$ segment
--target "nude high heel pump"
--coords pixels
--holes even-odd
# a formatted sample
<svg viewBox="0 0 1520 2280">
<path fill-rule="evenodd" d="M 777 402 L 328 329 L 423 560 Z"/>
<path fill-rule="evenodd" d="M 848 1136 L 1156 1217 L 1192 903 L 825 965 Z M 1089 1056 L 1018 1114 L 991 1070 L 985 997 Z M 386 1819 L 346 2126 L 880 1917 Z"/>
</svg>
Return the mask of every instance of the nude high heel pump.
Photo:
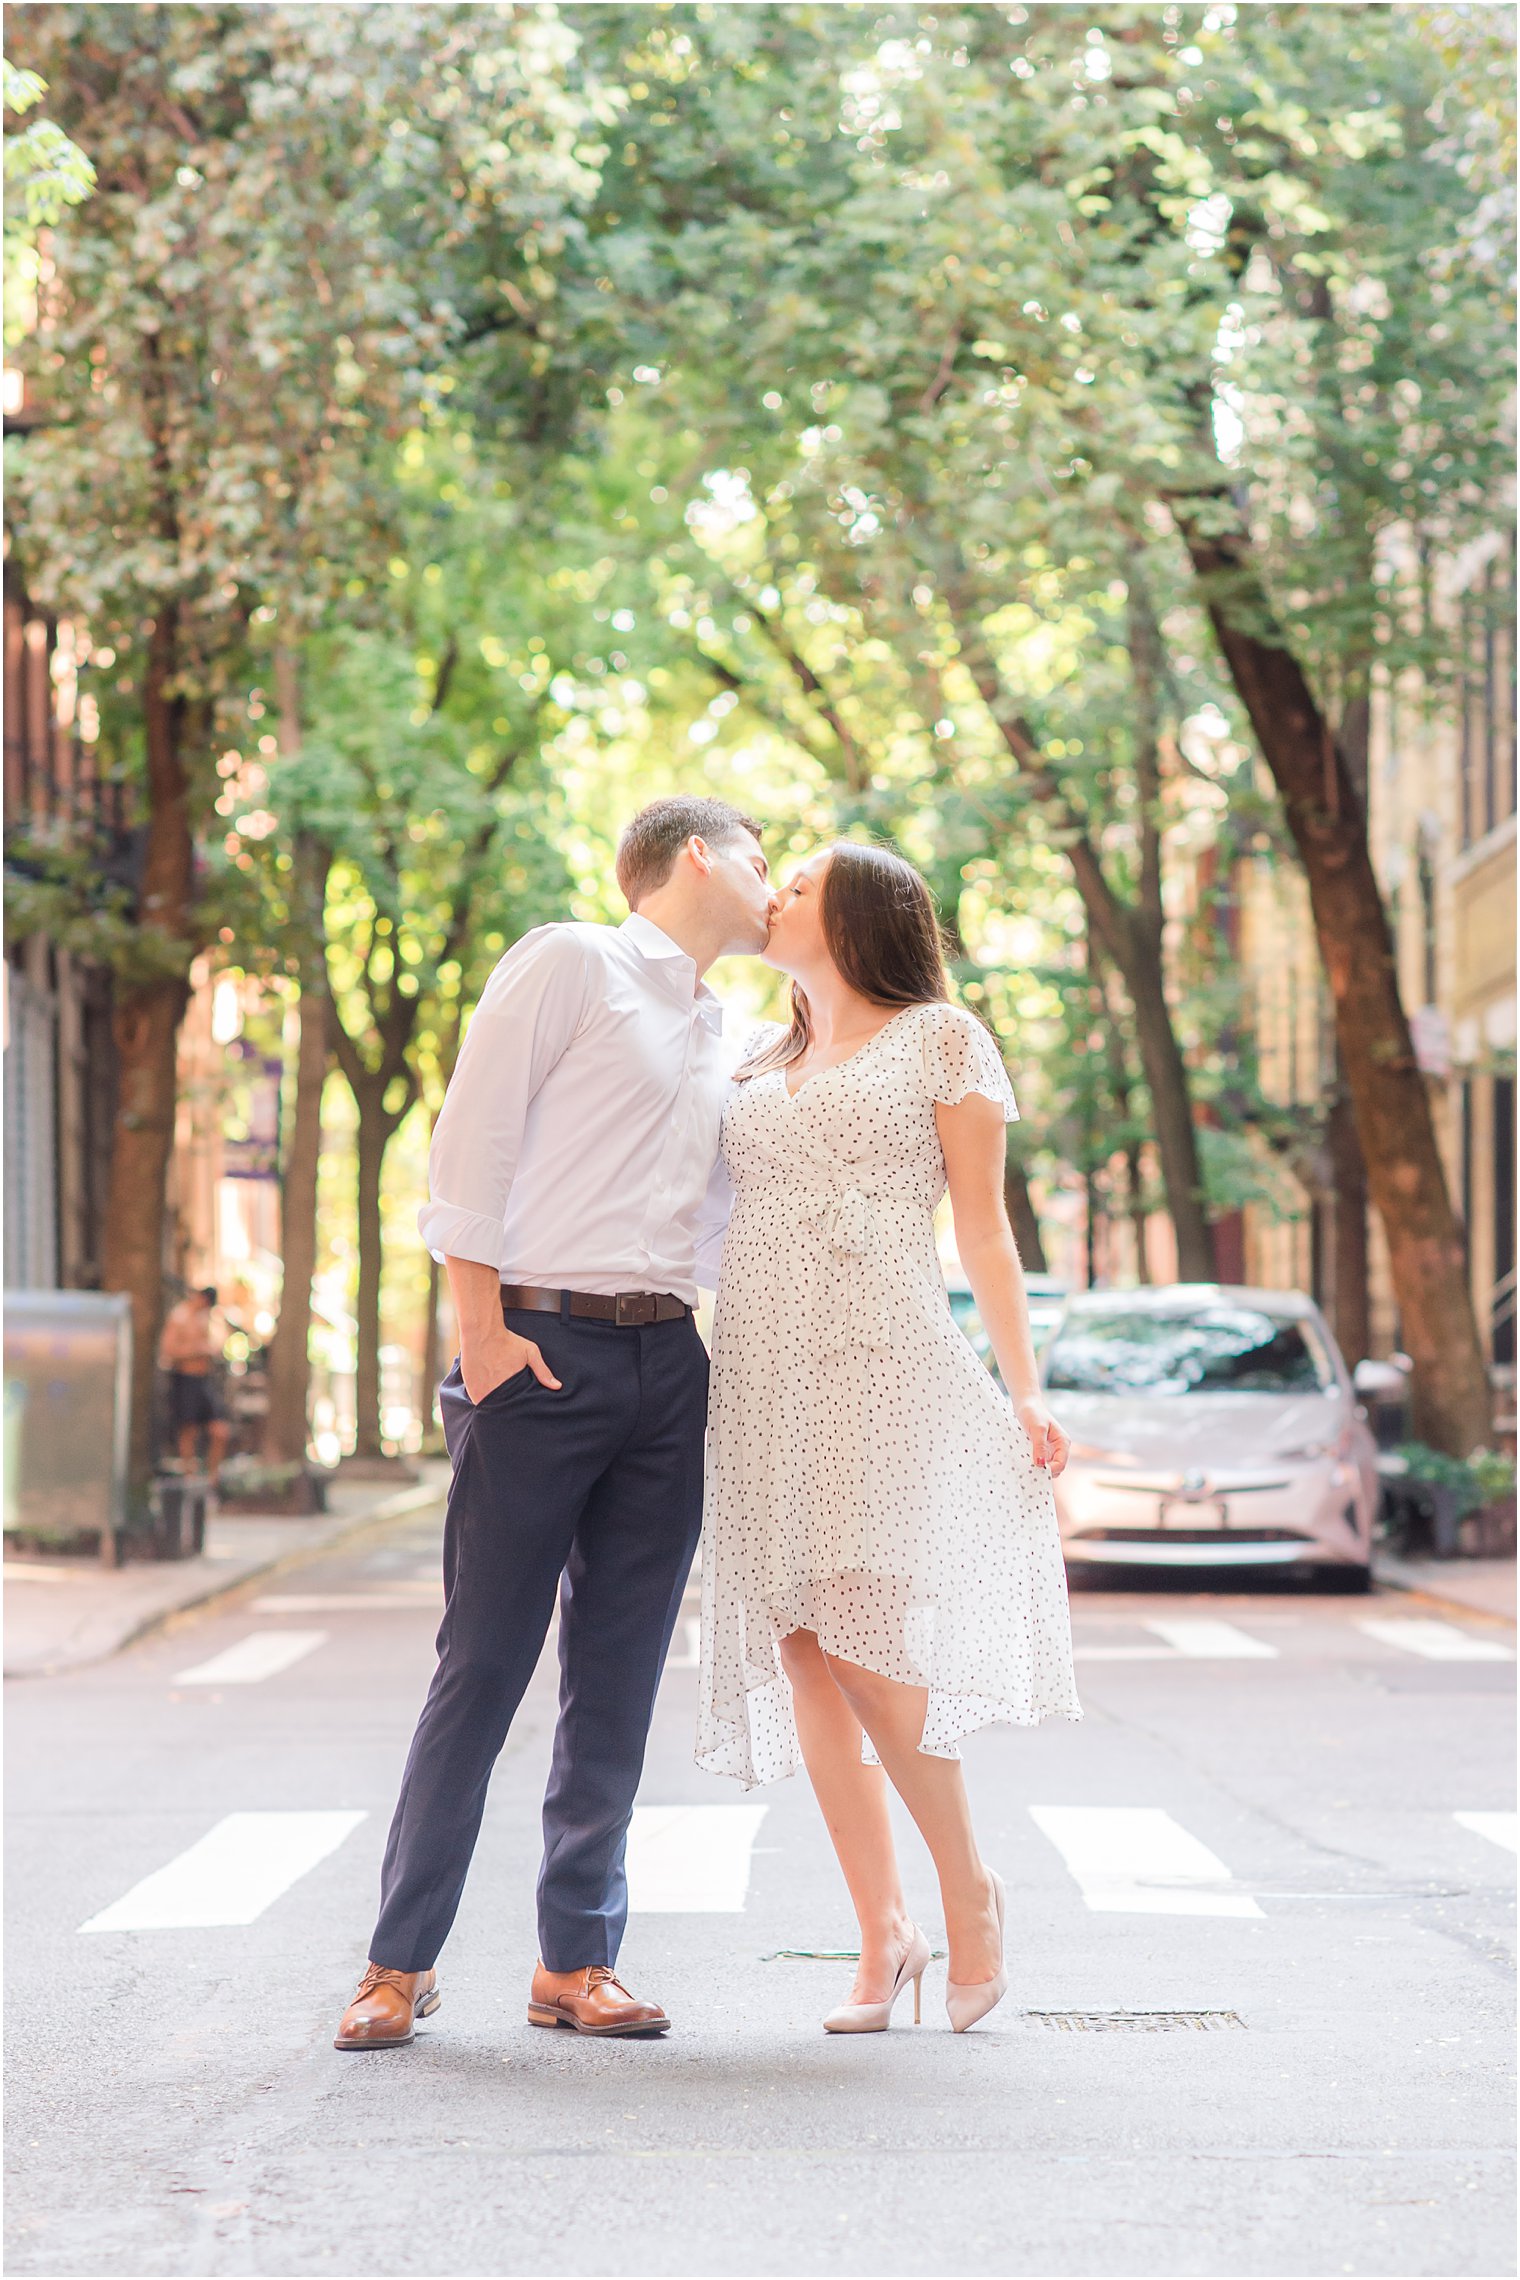
<svg viewBox="0 0 1520 2280">
<path fill-rule="evenodd" d="M 953 2031 L 963 2033 L 988 2013 L 1002 2000 L 1008 1985 L 1006 1961 L 1000 1960 L 1000 1967 L 993 1978 L 984 1982 L 962 1984 L 947 1980 L 946 2007 Z M 1004 1945 L 1005 1899 L 1004 1886 L 996 1871 L 990 1871 L 994 1887 L 1000 1940 L 1000 1956 Z"/>
<path fill-rule="evenodd" d="M 837 2007 L 822 2022 L 827 2033 L 854 2033 L 884 2031 L 890 2026 L 893 2007 L 910 1979 L 914 1989 L 914 2024 L 921 2024 L 921 1985 L 923 1973 L 931 1959 L 931 1950 L 923 1933 L 914 1927 L 912 1938 L 888 2000 L 875 2003 L 847 2004 Z"/>
</svg>

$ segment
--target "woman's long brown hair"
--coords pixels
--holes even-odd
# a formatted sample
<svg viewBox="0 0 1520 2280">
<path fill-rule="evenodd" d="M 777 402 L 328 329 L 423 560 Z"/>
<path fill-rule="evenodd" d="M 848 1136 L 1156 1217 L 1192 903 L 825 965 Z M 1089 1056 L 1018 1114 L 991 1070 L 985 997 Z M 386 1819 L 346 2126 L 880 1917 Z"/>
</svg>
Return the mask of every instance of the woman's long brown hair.
<svg viewBox="0 0 1520 2280">
<path fill-rule="evenodd" d="M 820 915 L 825 944 L 844 981 L 864 997 L 886 1008 L 902 1009 L 917 1003 L 949 1000 L 942 934 L 930 889 L 916 869 L 889 849 L 855 841 L 833 842 L 820 889 Z M 785 1034 L 745 1063 L 737 1077 L 747 1079 L 790 1064 L 806 1052 L 813 1035 L 806 995 L 794 980 L 791 993 L 791 1023 Z"/>
</svg>

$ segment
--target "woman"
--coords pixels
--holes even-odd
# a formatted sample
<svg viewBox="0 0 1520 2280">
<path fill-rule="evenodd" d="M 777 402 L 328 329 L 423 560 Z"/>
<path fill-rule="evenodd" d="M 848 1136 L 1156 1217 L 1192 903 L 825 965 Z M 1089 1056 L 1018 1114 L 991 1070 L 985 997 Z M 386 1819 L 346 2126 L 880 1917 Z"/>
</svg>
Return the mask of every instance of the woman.
<svg viewBox="0 0 1520 2280">
<path fill-rule="evenodd" d="M 823 2022 L 828 2032 L 881 2030 L 911 1979 L 917 2020 L 929 1946 L 906 1912 L 890 1828 L 888 1779 L 925 1837 L 938 1873 L 949 1945 L 947 2009 L 957 2032 L 989 2012 L 1005 1993 L 1003 1886 L 975 1845 L 957 1742 L 990 1722 L 1078 1716 L 1064 1575 L 1050 1483 L 1065 1464 L 1069 1443 L 1040 1398 L 1020 1266 L 1003 1204 L 1004 1126 L 1018 1111 L 991 1037 L 950 1000 L 929 889 L 912 867 L 883 849 L 841 842 L 806 861 L 783 890 L 764 957 L 792 977 L 792 1024 L 767 1024 L 747 1046 L 724 1117 L 723 1152 L 736 1190 L 717 1298 L 708 1443 L 698 1763 L 754 1786 L 807 1765 L 860 1923 L 860 1962 L 850 1999 Z M 931 1222 L 948 1183 L 961 1259 L 1012 1400 L 1000 1390 L 952 1319 Z"/>
</svg>

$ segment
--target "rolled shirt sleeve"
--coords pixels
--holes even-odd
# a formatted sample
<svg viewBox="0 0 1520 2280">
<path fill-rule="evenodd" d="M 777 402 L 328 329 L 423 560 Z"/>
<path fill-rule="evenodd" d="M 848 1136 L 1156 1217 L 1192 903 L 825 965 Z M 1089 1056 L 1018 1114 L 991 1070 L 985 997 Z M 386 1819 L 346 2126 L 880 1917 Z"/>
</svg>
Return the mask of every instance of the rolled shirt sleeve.
<svg viewBox="0 0 1520 2280">
<path fill-rule="evenodd" d="M 586 950 L 575 927 L 551 924 L 525 935 L 497 964 L 473 1015 L 432 1139 L 429 1162 L 429 1200 L 417 1216 L 423 1239 L 434 1258 L 457 1257 L 502 1269 L 505 1208 L 519 1158 L 529 1103 L 576 1033 L 585 1010 L 588 982 Z"/>
</svg>

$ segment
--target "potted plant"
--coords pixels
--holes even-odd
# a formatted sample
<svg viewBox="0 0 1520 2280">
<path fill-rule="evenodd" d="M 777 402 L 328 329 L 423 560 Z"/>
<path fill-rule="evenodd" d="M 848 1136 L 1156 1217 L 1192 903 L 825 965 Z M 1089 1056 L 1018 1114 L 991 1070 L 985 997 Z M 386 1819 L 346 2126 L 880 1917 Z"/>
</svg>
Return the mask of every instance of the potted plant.
<svg viewBox="0 0 1520 2280">
<path fill-rule="evenodd" d="M 1513 1547 L 1514 1464 L 1494 1450 L 1477 1449 L 1466 1459 L 1456 1458 L 1420 1442 L 1403 1442 L 1391 1453 L 1394 1463 L 1383 1465 L 1396 1531 L 1403 1536 L 1403 1549 L 1412 1548 L 1411 1539 L 1424 1532 L 1435 1557 L 1451 1557 L 1481 1548 L 1474 1541 L 1463 1542 L 1463 1525 L 1481 1512 L 1496 1511 L 1496 1520 L 1482 1531 L 1482 1549 L 1487 1550 L 1489 1535 L 1502 1532 L 1506 1497 L 1508 1501 L 1510 1543 Z"/>
<path fill-rule="evenodd" d="M 1480 1492 L 1481 1502 L 1466 1518 L 1461 1529 L 1463 1549 L 1476 1556 L 1500 1557 L 1513 1556 L 1516 1549 L 1516 1469 L 1513 1460 L 1497 1450 L 1479 1449 L 1472 1452 L 1468 1462 Z"/>
<path fill-rule="evenodd" d="M 250 1455 L 230 1458 L 222 1467 L 217 1490 L 219 1507 L 225 1512 L 255 1512 L 267 1516 L 302 1517 L 326 1510 L 326 1476 L 303 1462 L 270 1462 Z"/>
</svg>

